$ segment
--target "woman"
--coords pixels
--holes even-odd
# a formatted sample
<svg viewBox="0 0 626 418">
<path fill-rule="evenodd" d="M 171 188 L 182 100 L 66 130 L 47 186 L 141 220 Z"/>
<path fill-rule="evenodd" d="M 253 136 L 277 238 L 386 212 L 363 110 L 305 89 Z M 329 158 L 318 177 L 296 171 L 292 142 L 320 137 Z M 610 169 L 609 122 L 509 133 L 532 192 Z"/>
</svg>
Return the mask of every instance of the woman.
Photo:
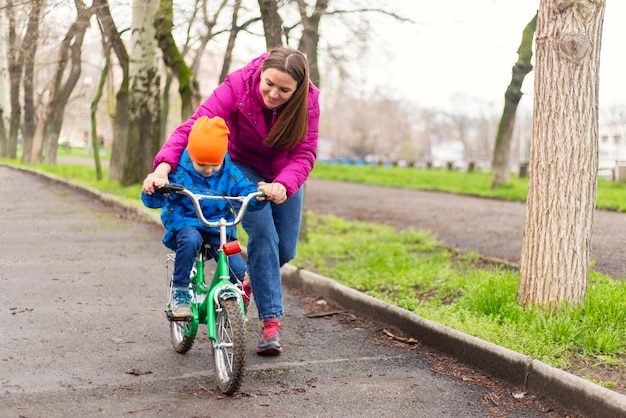
<svg viewBox="0 0 626 418">
<path fill-rule="evenodd" d="M 320 110 L 318 100 L 320 91 L 310 82 L 307 59 L 299 51 L 286 47 L 278 47 L 249 62 L 246 66 L 228 75 L 224 81 L 196 111 L 194 115 L 176 129 L 154 159 L 155 170 L 143 182 L 143 192 L 152 194 L 155 183 L 167 183 L 168 174 L 175 170 L 180 156 L 186 146 L 191 128 L 195 120 L 202 116 L 224 118 L 230 131 L 228 149 L 231 159 L 252 182 L 266 182 L 265 190 L 271 203 L 260 211 L 247 213 L 242 224 L 248 235 L 248 260 L 251 284 L 259 318 L 263 323 L 256 352 L 262 355 L 279 355 L 283 350 L 280 341 L 282 325 L 279 320 L 284 314 L 280 267 L 295 257 L 302 211 L 303 185 L 313 168 L 316 156 Z"/>
</svg>

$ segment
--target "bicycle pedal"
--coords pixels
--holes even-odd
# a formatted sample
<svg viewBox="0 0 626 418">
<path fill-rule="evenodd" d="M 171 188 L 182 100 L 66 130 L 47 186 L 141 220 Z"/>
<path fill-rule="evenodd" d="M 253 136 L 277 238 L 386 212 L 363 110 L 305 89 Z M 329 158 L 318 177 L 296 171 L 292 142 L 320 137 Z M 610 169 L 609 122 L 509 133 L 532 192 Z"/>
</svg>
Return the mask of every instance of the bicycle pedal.
<svg viewBox="0 0 626 418">
<path fill-rule="evenodd" d="M 165 310 L 166 317 L 168 321 L 184 322 L 190 319 L 190 317 L 177 317 L 172 314 L 171 310 Z"/>
</svg>

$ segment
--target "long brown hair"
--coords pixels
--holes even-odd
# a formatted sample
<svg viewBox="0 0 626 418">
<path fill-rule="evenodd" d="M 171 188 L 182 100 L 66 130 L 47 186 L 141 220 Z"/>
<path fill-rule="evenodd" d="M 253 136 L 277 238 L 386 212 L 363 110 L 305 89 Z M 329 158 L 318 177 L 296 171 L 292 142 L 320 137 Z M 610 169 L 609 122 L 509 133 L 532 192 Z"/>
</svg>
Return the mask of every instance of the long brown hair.
<svg viewBox="0 0 626 418">
<path fill-rule="evenodd" d="M 309 67 L 306 58 L 300 51 L 287 47 L 281 46 L 270 51 L 269 55 L 262 64 L 262 71 L 271 68 L 287 73 L 297 82 L 297 86 L 292 96 L 286 103 L 282 111 L 263 142 L 269 147 L 291 149 L 304 140 L 308 130 L 308 104 L 309 82 Z"/>
</svg>

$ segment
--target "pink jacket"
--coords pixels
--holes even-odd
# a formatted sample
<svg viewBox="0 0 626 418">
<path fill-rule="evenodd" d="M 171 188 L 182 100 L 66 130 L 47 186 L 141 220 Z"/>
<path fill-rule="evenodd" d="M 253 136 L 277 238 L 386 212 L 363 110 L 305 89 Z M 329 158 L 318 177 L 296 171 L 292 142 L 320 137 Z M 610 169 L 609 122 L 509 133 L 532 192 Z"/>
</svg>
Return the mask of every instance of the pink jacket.
<svg viewBox="0 0 626 418">
<path fill-rule="evenodd" d="M 308 103 L 309 112 L 308 123 L 308 132 L 304 141 L 291 150 L 269 148 L 262 144 L 268 132 L 263 114 L 264 104 L 259 92 L 260 75 L 262 63 L 269 53 L 265 53 L 242 68 L 229 74 L 224 81 L 196 111 L 189 119 L 177 128 L 163 146 L 154 159 L 154 167 L 163 162 L 170 163 L 173 172 L 177 166 L 179 158 L 187 144 L 191 127 L 196 119 L 202 116 L 214 117 L 219 116 L 225 120 L 230 130 L 228 151 L 232 160 L 249 166 L 254 169 L 268 182 L 279 182 L 286 187 L 288 197 L 292 196 L 305 182 L 314 166 L 318 139 L 318 129 L 320 112 L 318 99 L 319 91 L 311 82 Z"/>
</svg>

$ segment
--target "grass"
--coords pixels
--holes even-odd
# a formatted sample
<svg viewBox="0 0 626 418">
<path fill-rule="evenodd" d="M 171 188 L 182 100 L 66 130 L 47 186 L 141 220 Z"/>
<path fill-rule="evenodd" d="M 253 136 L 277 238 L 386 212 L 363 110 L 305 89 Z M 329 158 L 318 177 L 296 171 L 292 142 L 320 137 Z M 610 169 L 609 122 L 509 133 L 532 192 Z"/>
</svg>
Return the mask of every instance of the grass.
<svg viewBox="0 0 626 418">
<path fill-rule="evenodd" d="M 539 309 L 523 309 L 516 299 L 519 276 L 518 271 L 506 266 L 478 267 L 476 254 L 457 254 L 448 250 L 430 234 L 424 231 L 406 230 L 399 232 L 391 227 L 344 220 L 330 216 L 319 216 L 309 212 L 308 242 L 300 244 L 294 264 L 332 278 L 338 282 L 442 324 L 562 368 L 572 367 L 574 363 L 587 362 L 624 366 L 623 357 L 626 348 L 626 284 L 595 273 L 590 278 L 589 294 L 584 307 L 564 307 L 556 312 L 545 312 Z"/>
<path fill-rule="evenodd" d="M 623 389 L 626 365 L 626 283 L 592 272 L 590 276 L 588 296 L 584 306 L 565 306 L 555 312 L 547 312 L 537 309 L 523 309 L 517 301 L 518 271 L 509 267 L 481 263 L 478 255 L 473 253 L 457 254 L 450 251 L 429 232 L 409 229 L 401 232 L 386 226 L 345 220 L 331 216 L 320 216 L 308 213 L 308 242 L 300 244 L 294 264 L 332 278 L 338 282 L 442 324 L 532 357 L 559 368 L 575 371 L 592 381 L 612 389 L 618 386 L 615 378 L 607 380 L 601 370 L 615 370 Z M 387 186 L 449 191 L 512 200 L 525 200 L 526 187 L 524 179 L 513 178 L 510 184 L 491 191 L 489 173 L 464 173 L 440 170 L 423 170 L 406 168 L 335 166 L 320 164 L 314 170 L 312 177 L 373 183 Z M 58 165 L 53 167 L 40 165 L 31 167 L 119 197 L 140 207 L 140 186 L 120 187 L 116 182 L 95 180 L 95 169 L 81 165 Z M 598 206 L 626 212 L 621 200 L 626 202 L 624 186 L 600 179 L 598 186 Z M 0 159 L 0 161 L 15 164 L 14 160 Z"/>
</svg>

